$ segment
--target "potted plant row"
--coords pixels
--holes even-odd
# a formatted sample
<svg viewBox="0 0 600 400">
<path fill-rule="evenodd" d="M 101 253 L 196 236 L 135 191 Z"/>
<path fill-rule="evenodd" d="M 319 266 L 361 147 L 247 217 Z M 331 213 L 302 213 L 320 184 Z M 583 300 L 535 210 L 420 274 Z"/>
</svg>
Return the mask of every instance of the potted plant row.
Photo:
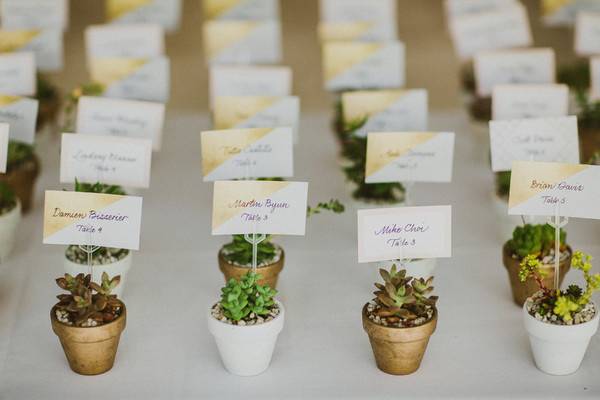
<svg viewBox="0 0 600 400">
<path fill-rule="evenodd" d="M 6 259 L 10 254 L 14 246 L 18 226 L 21 219 L 21 204 L 11 188 L 5 182 L 0 182 L 0 263 L 6 260 Z"/>
<path fill-rule="evenodd" d="M 7 156 L 7 166 L 5 174 L 0 174 L 0 182 L 3 182 L 10 186 L 19 200 L 21 207 L 23 213 L 27 213 L 31 208 L 33 203 L 34 185 L 40 171 L 40 163 L 38 158 L 35 154 L 33 146 L 26 143 L 10 140 L 8 145 Z"/>
<path fill-rule="evenodd" d="M 531 278 L 522 283 L 520 275 L 520 265 L 526 257 L 536 257 L 539 262 L 539 268 L 544 276 L 543 281 L 546 286 L 550 287 L 554 284 L 555 270 L 555 229 L 547 224 L 526 224 L 515 228 L 511 239 L 507 241 L 503 247 L 503 263 L 507 271 L 511 287 L 513 298 L 516 304 L 521 307 L 527 299 L 538 291 L 537 283 Z M 566 232 L 560 229 L 560 268 L 559 282 L 561 283 L 569 270 L 571 262 L 572 250 L 566 243 Z"/>
<path fill-rule="evenodd" d="M 600 274 L 591 275 L 590 271 L 592 267 L 590 256 L 578 251 L 572 255 L 571 266 L 575 269 L 581 271 L 586 285 L 585 289 L 573 283 L 564 290 L 551 289 L 546 282 L 545 266 L 535 254 L 525 257 L 520 265 L 519 277 L 521 281 L 526 283 L 532 280 L 537 283 L 539 290 L 528 299 L 523 306 L 523 315 L 525 327 L 528 333 L 535 364 L 543 372 L 554 375 L 564 375 L 571 374 L 577 371 L 584 357 L 591 338 L 597 332 L 600 319 L 596 305 L 592 300 L 592 293 L 600 289 Z"/>
</svg>

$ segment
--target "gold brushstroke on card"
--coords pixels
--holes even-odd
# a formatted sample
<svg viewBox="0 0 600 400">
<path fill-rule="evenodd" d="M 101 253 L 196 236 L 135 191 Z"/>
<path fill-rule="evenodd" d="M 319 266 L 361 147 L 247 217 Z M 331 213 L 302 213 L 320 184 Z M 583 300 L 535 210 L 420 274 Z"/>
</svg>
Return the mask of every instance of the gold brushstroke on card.
<svg viewBox="0 0 600 400">
<path fill-rule="evenodd" d="M 323 22 L 318 24 L 318 33 L 321 41 L 326 41 L 339 40 L 343 41 L 347 40 L 351 41 L 360 39 L 364 34 L 368 32 L 374 27 L 374 23 L 365 21 L 354 21 L 350 22 Z"/>
<path fill-rule="evenodd" d="M 279 97 L 257 96 L 221 96 L 216 98 L 213 113 L 213 122 L 216 130 L 225 129 L 229 129 L 233 128 L 270 107 L 280 99 Z"/>
<path fill-rule="evenodd" d="M 122 80 L 135 72 L 149 62 L 145 59 L 115 58 L 93 59 L 90 64 L 90 74 L 92 81 L 107 86 Z"/>
<path fill-rule="evenodd" d="M 404 156 L 416 147 L 432 139 L 439 134 L 435 132 L 384 132 L 382 133 L 369 133 L 368 138 L 367 147 L 366 176 L 370 176 L 382 169 L 399 158 Z"/>
<path fill-rule="evenodd" d="M 380 43 L 358 42 L 337 42 L 328 42 L 323 45 L 323 60 L 324 66 L 323 68 L 326 81 L 330 81 L 354 66 L 363 62 L 382 48 L 384 45 Z"/>
<path fill-rule="evenodd" d="M 238 43 L 250 34 L 259 24 L 259 22 L 251 21 L 209 21 L 204 23 L 204 44 L 205 52 L 208 58 L 211 59 L 215 57 L 220 53 L 236 43 Z"/>
<path fill-rule="evenodd" d="M 115 20 L 140 8 L 148 5 L 152 3 L 152 0 L 106 0 L 105 6 L 106 8 L 106 14 L 109 21 Z"/>
<path fill-rule="evenodd" d="M 0 53 L 13 52 L 18 50 L 24 47 L 29 43 L 42 32 L 38 30 L 0 30 Z"/>
<path fill-rule="evenodd" d="M 240 0 L 203 0 L 203 11 L 205 19 L 216 19 L 233 9 L 237 7 L 241 2 Z"/>
<path fill-rule="evenodd" d="M 375 90 L 371 91 L 356 91 L 346 92 L 342 94 L 343 119 L 345 123 L 350 123 L 383 112 L 407 93 L 405 90 Z"/>
</svg>

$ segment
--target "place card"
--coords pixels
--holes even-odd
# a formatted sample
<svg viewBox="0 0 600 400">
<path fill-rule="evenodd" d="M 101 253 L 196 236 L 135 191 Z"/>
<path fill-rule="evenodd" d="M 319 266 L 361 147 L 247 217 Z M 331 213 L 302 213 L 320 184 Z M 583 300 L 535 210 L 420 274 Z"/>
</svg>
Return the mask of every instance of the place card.
<svg viewBox="0 0 600 400">
<path fill-rule="evenodd" d="M 165 55 L 164 33 L 163 29 L 160 25 L 152 24 L 137 24 L 135 25 L 93 25 L 86 28 L 85 33 L 85 39 L 87 59 L 92 60 L 98 58 L 153 58 Z"/>
<path fill-rule="evenodd" d="M 7 165 L 8 146 L 9 138 L 9 125 L 5 123 L 0 123 L 0 173 L 6 173 Z"/>
<path fill-rule="evenodd" d="M 165 103 L 169 100 L 170 82 L 170 63 L 168 58 L 163 56 L 150 59 L 122 58 L 105 58 L 92 60 L 90 66 L 91 80 L 104 86 L 103 96 Z"/>
<path fill-rule="evenodd" d="M 210 67 L 209 86 L 211 108 L 214 107 L 215 98 L 221 96 L 287 96 L 291 95 L 292 85 L 292 72 L 289 67 L 273 66 L 223 66 L 219 65 Z"/>
<path fill-rule="evenodd" d="M 600 56 L 591 58 L 590 62 L 591 88 L 591 100 L 600 100 Z"/>
<path fill-rule="evenodd" d="M 163 103 L 158 103 L 97 97 L 82 96 L 78 101 L 77 122 L 77 132 L 83 134 L 108 135 L 135 138 L 147 139 L 151 140 L 153 149 L 158 152 L 161 148 L 165 108 Z"/>
<path fill-rule="evenodd" d="M 488 12 L 483 12 L 455 17 L 449 20 L 449 28 L 456 52 L 461 59 L 468 60 L 480 51 L 529 46 L 533 42 L 526 9 L 519 3 Z"/>
<path fill-rule="evenodd" d="M 365 21 L 370 22 L 374 25 L 390 25 L 395 26 L 396 8 L 396 4 L 395 0 L 379 0 L 375 1 L 353 0 L 322 0 L 319 2 L 320 20 L 324 22 L 348 22 Z"/>
<path fill-rule="evenodd" d="M 596 0 L 541 0 L 541 11 L 544 23 L 549 26 L 570 26 L 575 24 L 576 16 L 581 12 L 600 12 L 600 3 Z"/>
<path fill-rule="evenodd" d="M 234 179 L 251 179 L 275 177 L 293 177 L 293 148 L 292 129 L 288 127 L 279 127 L 277 128 L 264 128 L 242 129 L 218 130 L 201 132 L 202 164 L 204 181 L 210 181 Z"/>
<path fill-rule="evenodd" d="M 279 19 L 279 0 L 202 0 L 204 19 L 214 20 L 274 20 Z"/>
<path fill-rule="evenodd" d="M 246 234 L 257 233 L 284 235 L 304 235 L 306 222 L 308 183 L 304 182 L 270 181 L 216 181 L 214 187 L 212 226 L 212 235 Z"/>
<path fill-rule="evenodd" d="M 442 258 L 451 256 L 452 223 L 451 206 L 428 206 L 424 207 L 405 207 L 358 210 L 358 262 L 363 263 L 403 259 Z"/>
<path fill-rule="evenodd" d="M 33 144 L 35 137 L 36 123 L 38 111 L 38 101 L 24 97 L 4 95 L 0 95 L 0 122 L 6 123 L 10 125 L 9 134 L 11 140 Z"/>
<path fill-rule="evenodd" d="M 600 207 L 598 207 L 598 198 L 600 198 L 600 166 L 575 164 L 515 161 L 512 168 L 508 215 L 537 215 L 573 217 L 579 218 L 600 219 Z"/>
<path fill-rule="evenodd" d="M 216 98 L 213 113 L 213 124 L 216 130 L 243 128 L 282 127 L 292 127 L 294 138 L 294 143 L 298 143 L 298 128 L 300 116 L 300 101 L 298 97 L 294 96 L 271 97 L 263 96 L 221 96 Z"/>
<path fill-rule="evenodd" d="M 445 0 L 444 4 L 447 17 L 452 18 L 459 16 L 499 10 L 518 3 L 516 0 Z"/>
<path fill-rule="evenodd" d="M 320 22 L 318 26 L 318 33 L 320 41 L 324 42 L 331 41 L 388 41 L 397 39 L 396 28 L 396 23 L 380 24 L 370 21 L 343 21 L 341 22 Z"/>
<path fill-rule="evenodd" d="M 600 9 L 599 12 L 592 13 L 590 12 L 582 12 L 577 15 L 575 29 L 575 50 L 578 55 L 586 57 L 585 56 L 600 55 Z"/>
<path fill-rule="evenodd" d="M 351 91 L 342 93 L 341 102 L 342 100 L 343 120 L 345 125 L 356 125 L 365 122 L 353 134 L 359 137 L 366 137 L 368 132 L 423 131 L 427 129 L 428 111 L 428 98 L 426 89 L 412 89 L 410 90 L 381 90 Z"/>
<path fill-rule="evenodd" d="M 60 183 L 72 183 L 76 179 L 81 182 L 92 183 L 101 182 L 106 184 L 137 188 L 148 188 L 150 183 L 150 175 L 152 152 L 152 141 L 145 139 L 63 133 L 62 137 L 60 171 Z"/>
<path fill-rule="evenodd" d="M 43 244 L 74 245 L 88 245 L 139 250 L 142 207 L 142 197 L 65 191 L 45 191 L 43 238 Z"/>
<path fill-rule="evenodd" d="M 455 134 L 448 132 L 369 132 L 367 139 L 365 183 L 406 182 L 450 182 L 452 177 Z"/>
<path fill-rule="evenodd" d="M 0 30 L 0 53 L 15 52 L 33 52 L 35 55 L 36 63 L 38 70 L 45 72 L 51 72 L 60 70 L 63 66 L 63 44 L 62 31 L 59 29 L 48 29 L 46 30 Z"/>
<path fill-rule="evenodd" d="M 498 85 L 494 87 L 492 95 L 492 115 L 494 120 L 535 118 L 568 116 L 569 94 L 569 90 L 567 85 L 561 84 L 520 84 L 514 85 Z"/>
<path fill-rule="evenodd" d="M 248 21 L 214 20 L 205 22 L 203 32 L 205 54 L 209 64 L 276 64 L 281 62 L 281 29 L 279 21 L 274 20 L 260 21 Z"/>
<path fill-rule="evenodd" d="M 490 97 L 494 86 L 502 84 L 522 84 L 529 83 L 536 84 L 555 83 L 555 54 L 553 49 L 549 48 L 534 48 L 532 49 L 518 49 L 508 50 L 486 51 L 476 54 L 474 58 L 474 68 L 477 92 L 479 96 L 486 97 Z"/>
<path fill-rule="evenodd" d="M 513 120 L 490 121 L 490 139 L 492 168 L 494 172 L 511 170 L 513 161 L 541 161 L 575 163 L 579 163 L 579 154 L 577 116 L 540 118 Z"/>
<path fill-rule="evenodd" d="M 0 54 L 0 93 L 9 95 L 24 96 L 34 96 L 36 92 L 36 70 L 34 53 L 28 52 L 20 52 L 18 53 L 8 53 Z"/>
<path fill-rule="evenodd" d="M 106 15 L 108 20 L 112 23 L 122 24 L 143 23 L 152 23 L 161 25 L 166 31 L 173 32 L 179 28 L 181 16 L 181 0 L 105 0 Z"/>
<path fill-rule="evenodd" d="M 334 42 L 323 43 L 323 69 L 325 86 L 328 91 L 339 91 L 353 89 L 397 88 L 405 85 L 405 49 L 404 44 L 398 41 L 380 42 Z"/>
<path fill-rule="evenodd" d="M 2 26 L 6 29 L 55 29 L 66 30 L 68 25 L 68 0 L 2 0 L 0 3 L 0 14 L 2 17 Z"/>
</svg>

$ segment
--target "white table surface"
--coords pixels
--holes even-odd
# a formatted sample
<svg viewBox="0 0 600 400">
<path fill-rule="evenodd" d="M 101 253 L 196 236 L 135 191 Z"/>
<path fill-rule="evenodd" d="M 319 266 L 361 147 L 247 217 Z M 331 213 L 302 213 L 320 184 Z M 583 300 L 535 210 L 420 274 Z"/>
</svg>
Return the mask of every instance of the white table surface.
<svg viewBox="0 0 600 400">
<path fill-rule="evenodd" d="M 492 176 L 487 164 L 486 139 L 471 132 L 465 116 L 458 112 L 432 115 L 431 129 L 457 132 L 454 184 L 415 184 L 412 197 L 417 205 L 453 204 L 453 258 L 439 260 L 435 285 L 439 297 L 439 326 L 432 338 L 419 371 L 406 377 L 389 376 L 377 370 L 368 340 L 361 326 L 361 307 L 369 298 L 378 275 L 375 267 L 356 263 L 356 214 L 336 160 L 336 145 L 330 130 L 330 114 L 308 114 L 303 118 L 296 162 L 297 180 L 310 180 L 309 203 L 337 197 L 349 206 L 343 216 L 323 214 L 309 220 L 306 237 L 277 238 L 286 250 L 286 265 L 279 279 L 280 298 L 287 307 L 286 325 L 279 339 L 270 368 L 259 377 L 241 378 L 229 374 L 223 368 L 213 340 L 206 328 L 206 309 L 217 300 L 224 279 L 217 266 L 217 251 L 226 238 L 210 236 L 211 185 L 202 183 L 200 174 L 199 131 L 210 128 L 208 116 L 172 114 L 168 118 L 163 149 L 153 160 L 152 188 L 145 193 L 141 250 L 136 253 L 124 299 L 128 308 L 128 323 L 121 340 L 114 369 L 102 376 L 84 377 L 71 372 L 56 336 L 50 328 L 49 311 L 59 291 L 53 280 L 62 273 L 62 246 L 41 245 L 43 190 L 67 187 L 58 183 L 58 138 L 43 138 L 38 146 L 44 170 L 38 183 L 34 209 L 19 228 L 19 242 L 11 259 L 0 267 L 0 399 L 310 399 L 487 398 L 600 398 L 600 336 L 594 336 L 580 370 L 571 376 L 551 377 L 535 369 L 521 318 L 521 310 L 512 302 L 507 275 L 501 263 L 501 240 L 491 206 Z M 600 262 L 600 225 L 594 221 L 572 220 L 568 227 L 568 242 L 575 248 L 592 253 Z"/>
</svg>

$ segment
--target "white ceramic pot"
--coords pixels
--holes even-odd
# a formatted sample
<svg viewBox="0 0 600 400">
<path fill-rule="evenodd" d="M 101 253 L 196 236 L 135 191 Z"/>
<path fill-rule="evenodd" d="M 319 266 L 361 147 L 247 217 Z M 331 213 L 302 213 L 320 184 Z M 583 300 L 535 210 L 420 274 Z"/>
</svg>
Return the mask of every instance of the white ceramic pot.
<svg viewBox="0 0 600 400">
<path fill-rule="evenodd" d="M 15 241 L 17 228 L 21 219 L 21 205 L 19 201 L 17 201 L 17 205 L 10 211 L 0 217 L 0 263 L 4 261 L 12 251 Z"/>
<path fill-rule="evenodd" d="M 284 326 L 285 310 L 282 304 L 277 301 L 280 311 L 279 315 L 271 321 L 258 325 L 240 326 L 228 324 L 215 319 L 209 308 L 208 315 L 208 329 L 214 337 L 222 360 L 225 367 L 230 373 L 241 376 L 255 376 L 265 371 L 269 366 L 278 336 Z"/>
<path fill-rule="evenodd" d="M 437 263 L 437 259 L 433 258 L 428 259 L 420 259 L 412 260 L 405 262 L 404 268 L 407 272 L 407 275 L 417 278 L 428 278 L 434 275 L 434 273 Z M 393 261 L 388 261 L 376 263 L 372 263 L 377 267 L 389 270 L 394 263 L 396 265 L 397 269 L 401 269 L 400 264 L 398 260 L 391 260 Z"/>
<path fill-rule="evenodd" d="M 106 272 L 109 276 L 111 278 L 120 274 L 121 279 L 119 284 L 111 294 L 116 294 L 118 298 L 122 298 L 123 293 L 124 291 L 128 273 L 132 265 L 132 252 L 129 251 L 128 255 L 122 259 L 114 263 L 103 265 L 93 265 L 92 281 L 100 283 L 103 272 Z M 65 256 L 64 263 L 65 272 L 73 276 L 82 273 L 87 274 L 89 273 L 89 269 L 88 265 L 84 264 L 75 263 L 69 260 Z"/>
<path fill-rule="evenodd" d="M 568 375 L 577 371 L 584 357 L 591 338 L 598 329 L 600 318 L 600 313 L 597 311 L 593 319 L 585 323 L 574 325 L 555 325 L 539 321 L 528 313 L 526 301 L 523 307 L 523 312 L 525 327 L 528 333 L 535 363 L 539 370 L 552 375 Z"/>
</svg>

